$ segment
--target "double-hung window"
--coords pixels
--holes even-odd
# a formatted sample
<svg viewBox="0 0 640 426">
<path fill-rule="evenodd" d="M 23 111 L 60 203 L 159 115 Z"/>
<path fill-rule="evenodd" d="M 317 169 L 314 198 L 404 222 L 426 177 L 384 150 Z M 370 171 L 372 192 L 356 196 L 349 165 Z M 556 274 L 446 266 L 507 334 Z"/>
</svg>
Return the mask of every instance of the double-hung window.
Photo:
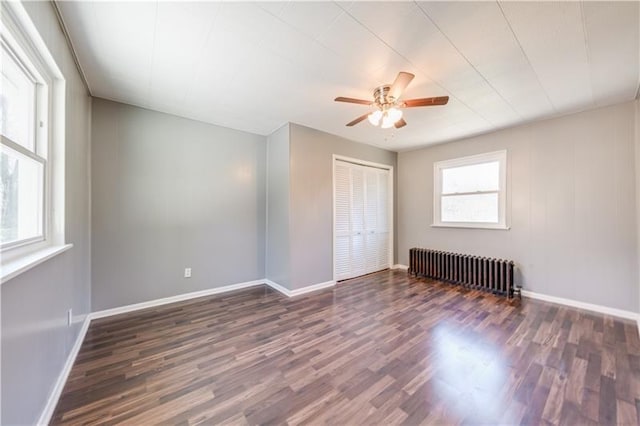
<svg viewBox="0 0 640 426">
<path fill-rule="evenodd" d="M 0 26 L 0 282 L 4 282 L 59 253 L 68 249 L 72 246 L 66 243 L 64 233 L 65 79 L 21 2 L 3 2 Z"/>
<path fill-rule="evenodd" d="M 506 151 L 500 151 L 438 162 L 434 164 L 434 226 L 507 229 L 506 214 L 506 171 L 507 155 Z"/>
<path fill-rule="evenodd" d="M 46 100 L 46 86 L 38 81 L 25 62 L 18 57 L 6 40 L 1 38 L 2 59 L 0 66 L 2 75 L 0 97 L 0 133 L 1 141 L 0 164 L 0 242 L 3 250 L 9 248 L 43 240 L 45 236 L 45 190 L 47 165 L 46 152 L 46 138 L 38 134 L 38 103 Z"/>
</svg>

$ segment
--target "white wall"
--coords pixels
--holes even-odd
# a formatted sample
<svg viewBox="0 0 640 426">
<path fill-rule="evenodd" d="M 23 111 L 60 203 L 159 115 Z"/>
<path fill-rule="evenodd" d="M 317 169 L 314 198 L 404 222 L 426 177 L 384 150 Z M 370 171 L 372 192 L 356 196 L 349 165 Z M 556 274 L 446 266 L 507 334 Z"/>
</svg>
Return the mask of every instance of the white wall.
<svg viewBox="0 0 640 426">
<path fill-rule="evenodd" d="M 635 104 L 632 102 L 513 128 L 486 135 L 398 154 L 399 182 L 398 229 L 399 263 L 408 264 L 408 252 L 411 247 L 424 247 L 514 260 L 519 268 L 518 283 L 529 291 L 636 312 L 639 306 L 638 265 L 636 250 L 636 222 L 634 152 L 634 128 Z M 510 230 L 448 229 L 429 227 L 433 219 L 433 162 L 497 150 L 508 150 L 508 206 Z"/>
<path fill-rule="evenodd" d="M 64 76 L 66 81 L 66 127 L 65 220 L 66 240 L 74 247 L 1 285 L 1 400 L 2 410 L 1 425 L 34 424 L 40 416 L 49 395 L 73 345 L 85 316 L 90 310 L 90 169 L 89 165 L 91 100 L 78 72 L 50 2 L 23 2 L 24 6 Z M 71 327 L 67 326 L 67 310 L 71 308 L 74 314 L 74 321 Z"/>
</svg>

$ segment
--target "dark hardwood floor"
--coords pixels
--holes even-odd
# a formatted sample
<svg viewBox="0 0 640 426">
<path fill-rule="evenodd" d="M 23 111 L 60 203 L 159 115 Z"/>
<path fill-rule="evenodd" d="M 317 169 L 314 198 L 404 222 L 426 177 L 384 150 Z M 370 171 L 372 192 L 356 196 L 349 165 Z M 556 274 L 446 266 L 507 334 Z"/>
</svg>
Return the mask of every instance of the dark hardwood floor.
<svg viewBox="0 0 640 426">
<path fill-rule="evenodd" d="M 640 407 L 640 343 L 634 322 L 525 299 L 521 304 L 429 280 L 411 278 L 403 271 L 387 271 L 340 283 L 333 289 L 289 299 L 265 286 L 175 304 L 93 321 L 53 416 L 53 424 L 222 424 L 462 424 L 637 424 Z"/>
</svg>

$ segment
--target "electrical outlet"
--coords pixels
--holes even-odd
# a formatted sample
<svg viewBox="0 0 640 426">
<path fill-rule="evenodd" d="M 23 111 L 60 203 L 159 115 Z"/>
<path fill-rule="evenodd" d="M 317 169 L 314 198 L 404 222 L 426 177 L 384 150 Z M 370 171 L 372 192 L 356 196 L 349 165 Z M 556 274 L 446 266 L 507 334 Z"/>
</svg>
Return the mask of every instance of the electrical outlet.
<svg viewBox="0 0 640 426">
<path fill-rule="evenodd" d="M 71 307 L 67 312 L 67 324 L 69 328 L 72 324 L 73 320 L 73 315 Z"/>
<path fill-rule="evenodd" d="M 191 268 L 185 268 L 184 273 L 184 277 L 187 278 L 191 278 Z"/>
</svg>

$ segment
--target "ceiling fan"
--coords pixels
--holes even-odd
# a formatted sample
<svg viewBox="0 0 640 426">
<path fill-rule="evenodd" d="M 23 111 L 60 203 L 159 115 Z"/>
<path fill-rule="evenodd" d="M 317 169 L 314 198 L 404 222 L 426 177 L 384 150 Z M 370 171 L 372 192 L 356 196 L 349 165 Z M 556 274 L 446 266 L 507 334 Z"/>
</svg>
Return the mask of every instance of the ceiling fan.
<svg viewBox="0 0 640 426">
<path fill-rule="evenodd" d="M 448 103 L 449 97 L 447 96 L 401 100 L 399 99 L 403 92 L 415 76 L 413 74 L 405 72 L 399 72 L 397 77 L 392 85 L 383 85 L 376 88 L 373 93 L 373 101 L 364 100 L 345 97 L 337 97 L 334 101 L 359 104 L 377 107 L 375 111 L 365 114 L 346 124 L 350 127 L 355 125 L 366 119 L 374 126 L 380 125 L 383 128 L 389 128 L 393 127 L 398 128 L 404 127 L 407 123 L 402 117 L 402 113 L 401 108 L 408 108 L 428 106 L 444 105 Z"/>
</svg>

